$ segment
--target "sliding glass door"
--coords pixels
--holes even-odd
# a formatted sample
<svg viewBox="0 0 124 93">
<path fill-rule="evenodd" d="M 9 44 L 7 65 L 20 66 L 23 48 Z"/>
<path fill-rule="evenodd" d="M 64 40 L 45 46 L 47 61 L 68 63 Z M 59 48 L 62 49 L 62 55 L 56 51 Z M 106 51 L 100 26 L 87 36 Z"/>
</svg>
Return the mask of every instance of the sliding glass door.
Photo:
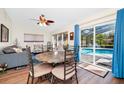
<svg viewBox="0 0 124 93">
<path fill-rule="evenodd" d="M 68 45 L 68 33 L 66 32 L 64 33 L 63 34 L 63 45 Z"/>
<path fill-rule="evenodd" d="M 81 48 L 82 46 L 81 55 L 81 60 L 84 62 L 88 62 L 93 63 L 93 55 L 91 54 L 93 50 L 92 51 L 93 47 L 93 28 L 91 27 L 92 28 L 87 28 L 82 30 L 81 33 Z"/>
<path fill-rule="evenodd" d="M 81 30 L 81 49 L 82 47 L 81 52 L 81 60 L 82 62 L 86 62 L 94 64 L 100 66 L 110 69 L 111 69 L 112 57 L 113 50 L 114 34 L 115 25 L 114 22 L 109 22 L 111 23 L 106 23 L 95 25 L 91 27 L 85 28 Z"/>
<path fill-rule="evenodd" d="M 52 36 L 53 48 L 55 48 L 57 47 L 57 35 L 54 35 Z"/>
<path fill-rule="evenodd" d="M 96 61 L 95 59 L 95 64 L 100 66 L 105 67 L 109 69 L 111 69 L 112 63 L 112 56 L 113 50 L 114 36 L 114 30 L 115 26 L 114 23 L 109 23 L 107 24 L 97 25 L 95 28 L 95 46 L 96 44 L 95 49 L 95 57 Z"/>
</svg>

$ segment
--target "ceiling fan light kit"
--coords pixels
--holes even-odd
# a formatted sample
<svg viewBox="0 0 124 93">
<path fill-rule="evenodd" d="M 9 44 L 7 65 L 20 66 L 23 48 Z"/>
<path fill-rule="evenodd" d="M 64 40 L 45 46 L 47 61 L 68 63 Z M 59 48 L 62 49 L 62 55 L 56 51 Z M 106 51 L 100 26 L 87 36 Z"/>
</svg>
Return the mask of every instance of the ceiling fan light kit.
<svg viewBox="0 0 124 93">
<path fill-rule="evenodd" d="M 50 24 L 55 22 L 52 20 L 47 20 L 44 15 L 39 16 L 39 19 L 38 20 L 36 19 L 33 20 L 38 21 L 38 23 L 36 23 L 40 26 L 45 26 L 45 27 L 50 25 Z"/>
<path fill-rule="evenodd" d="M 43 27 L 42 26 L 46 27 L 47 25 L 44 23 L 39 23 L 39 26 Z"/>
</svg>

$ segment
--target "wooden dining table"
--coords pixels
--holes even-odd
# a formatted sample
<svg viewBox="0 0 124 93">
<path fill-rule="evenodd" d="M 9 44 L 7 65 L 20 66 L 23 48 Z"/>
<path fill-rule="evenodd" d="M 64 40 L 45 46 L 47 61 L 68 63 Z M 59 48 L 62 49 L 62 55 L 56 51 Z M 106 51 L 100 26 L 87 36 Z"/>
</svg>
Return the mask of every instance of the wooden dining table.
<svg viewBox="0 0 124 93">
<path fill-rule="evenodd" d="M 54 64 L 59 63 L 65 62 L 64 61 L 64 51 L 54 51 L 50 52 L 46 52 L 38 54 L 37 54 L 35 58 L 39 61 L 41 62 Z"/>
</svg>

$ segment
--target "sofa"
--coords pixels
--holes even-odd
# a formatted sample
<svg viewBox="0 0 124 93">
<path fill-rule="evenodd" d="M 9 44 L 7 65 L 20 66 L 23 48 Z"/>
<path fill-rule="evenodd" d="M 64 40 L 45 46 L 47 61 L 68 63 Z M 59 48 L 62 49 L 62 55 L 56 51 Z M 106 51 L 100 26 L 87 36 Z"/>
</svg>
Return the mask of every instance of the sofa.
<svg viewBox="0 0 124 93">
<path fill-rule="evenodd" d="M 0 53 L 0 64 L 6 63 L 8 65 L 7 69 L 17 67 L 23 66 L 28 64 L 28 57 L 26 51 L 20 52 L 21 53 L 16 53 L 4 54 L 1 50 Z"/>
</svg>

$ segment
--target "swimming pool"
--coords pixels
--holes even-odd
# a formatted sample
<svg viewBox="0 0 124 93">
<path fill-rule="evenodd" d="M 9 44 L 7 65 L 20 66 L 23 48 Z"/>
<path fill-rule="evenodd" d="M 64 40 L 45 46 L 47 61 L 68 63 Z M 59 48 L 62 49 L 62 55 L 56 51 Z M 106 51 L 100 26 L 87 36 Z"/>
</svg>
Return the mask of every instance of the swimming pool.
<svg viewBox="0 0 124 93">
<path fill-rule="evenodd" d="M 113 54 L 113 49 L 106 49 L 102 48 L 104 49 L 100 48 L 102 49 L 97 49 L 95 50 L 95 54 Z M 81 54 L 93 54 L 93 49 L 92 49 L 84 48 L 86 49 L 82 49 Z"/>
</svg>

